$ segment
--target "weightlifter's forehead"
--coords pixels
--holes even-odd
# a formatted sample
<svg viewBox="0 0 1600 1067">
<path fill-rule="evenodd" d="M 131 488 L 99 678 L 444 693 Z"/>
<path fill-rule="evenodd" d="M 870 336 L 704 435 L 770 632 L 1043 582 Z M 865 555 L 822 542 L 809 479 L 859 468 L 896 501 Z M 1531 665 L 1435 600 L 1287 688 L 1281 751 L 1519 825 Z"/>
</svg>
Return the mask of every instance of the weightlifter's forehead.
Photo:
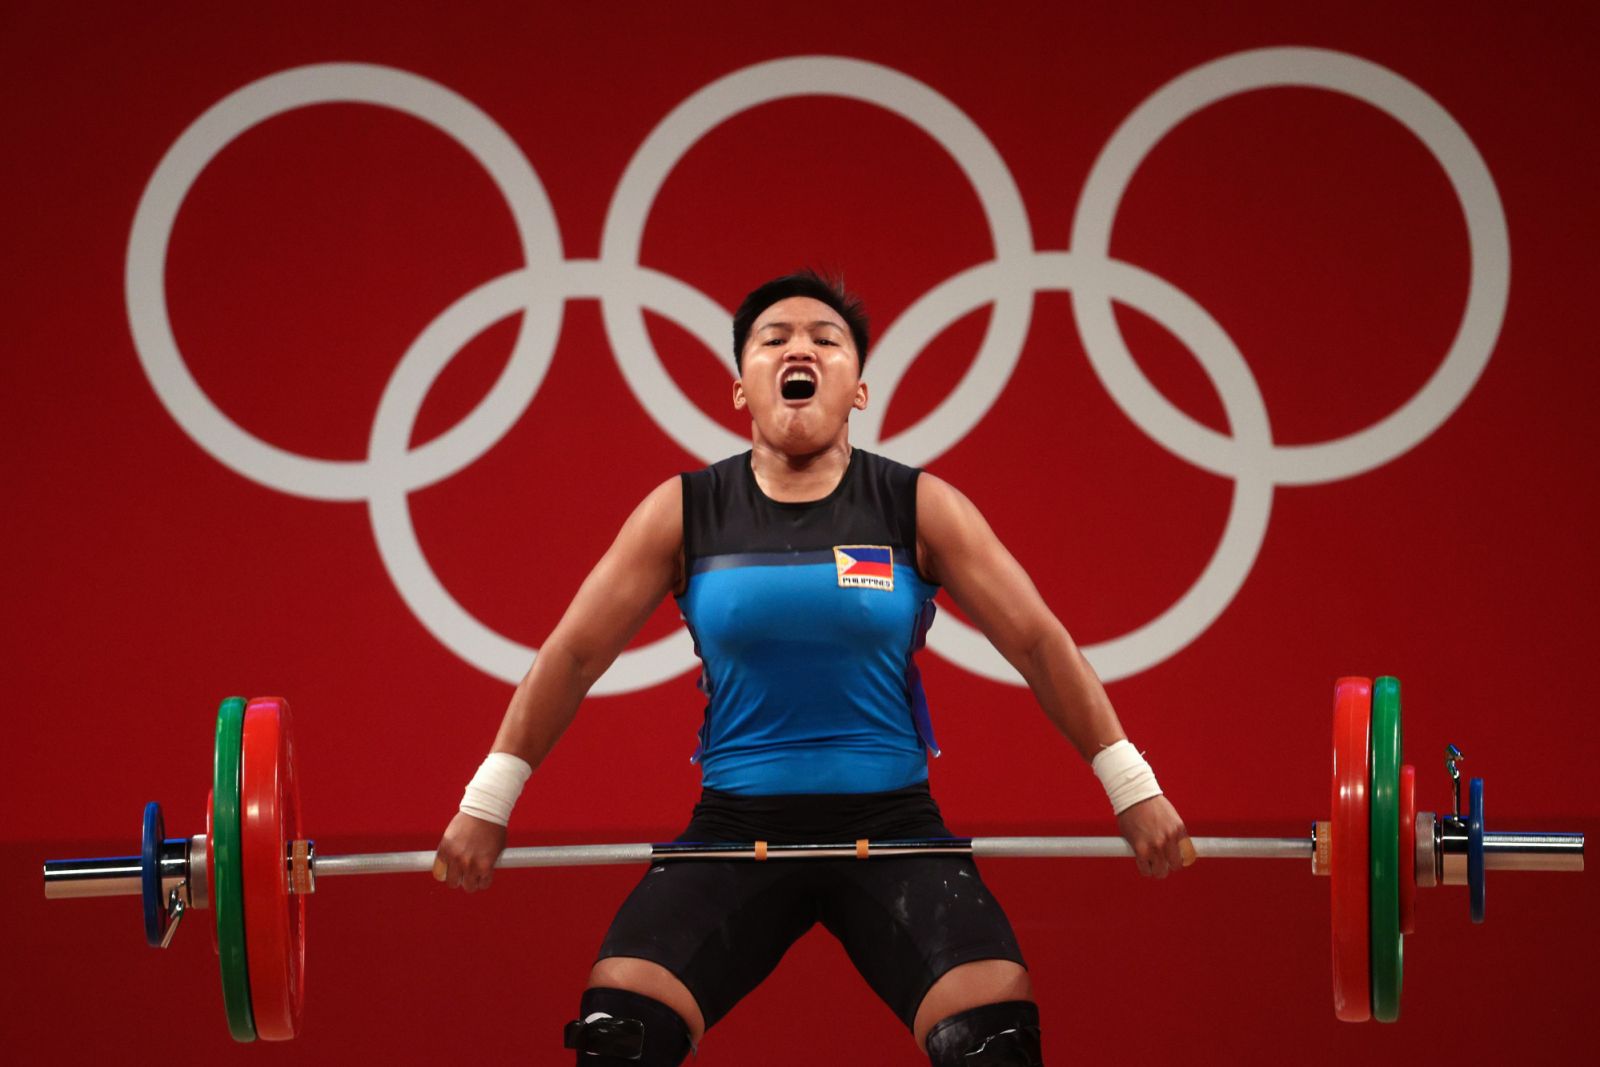
<svg viewBox="0 0 1600 1067">
<path fill-rule="evenodd" d="M 811 297 L 790 297 L 771 305 L 758 316 L 752 334 L 774 329 L 790 330 L 803 326 L 813 330 L 828 327 L 848 334 L 848 329 L 839 314 L 826 304 Z"/>
</svg>

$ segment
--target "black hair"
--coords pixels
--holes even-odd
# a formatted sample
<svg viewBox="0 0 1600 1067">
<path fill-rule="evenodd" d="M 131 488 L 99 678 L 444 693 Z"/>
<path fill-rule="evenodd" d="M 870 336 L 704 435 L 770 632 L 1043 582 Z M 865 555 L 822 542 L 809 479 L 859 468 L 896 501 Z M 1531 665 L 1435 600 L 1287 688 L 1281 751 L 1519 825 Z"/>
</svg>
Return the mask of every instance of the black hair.
<svg viewBox="0 0 1600 1067">
<path fill-rule="evenodd" d="M 858 369 L 864 369 L 869 347 L 869 327 L 867 315 L 860 298 L 845 289 L 841 277 L 823 277 L 809 267 L 768 281 L 753 290 L 744 298 L 733 318 L 733 349 L 736 367 L 742 374 L 742 351 L 755 321 L 762 312 L 777 302 L 793 297 L 808 297 L 822 302 L 840 315 L 850 330 L 858 358 Z"/>
</svg>

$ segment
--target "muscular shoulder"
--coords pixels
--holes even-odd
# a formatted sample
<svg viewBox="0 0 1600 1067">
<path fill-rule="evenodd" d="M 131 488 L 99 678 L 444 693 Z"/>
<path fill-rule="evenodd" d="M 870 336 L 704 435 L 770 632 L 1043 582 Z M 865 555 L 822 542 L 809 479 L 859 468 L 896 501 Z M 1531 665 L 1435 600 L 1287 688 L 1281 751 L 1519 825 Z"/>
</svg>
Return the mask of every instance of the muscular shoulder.
<svg viewBox="0 0 1600 1067">
<path fill-rule="evenodd" d="M 920 532 L 925 525 L 933 527 L 930 533 L 944 531 L 951 523 L 959 521 L 969 513 L 976 514 L 976 508 L 967 497 L 948 482 L 924 470 L 917 481 L 916 494 Z"/>
<path fill-rule="evenodd" d="M 947 481 L 924 471 L 916 481 L 918 559 L 919 567 L 931 581 L 943 582 L 941 560 L 948 561 L 959 554 L 976 538 L 989 532 L 985 521 L 974 504 L 962 493 Z"/>
<path fill-rule="evenodd" d="M 681 536 L 683 488 L 681 474 L 662 481 L 641 501 L 630 520 L 641 518 L 655 525 L 667 525 L 677 530 Z"/>
<path fill-rule="evenodd" d="M 614 545 L 614 550 L 637 563 L 654 567 L 670 566 L 675 575 L 680 574 L 683 551 L 683 491 L 680 477 L 675 476 L 662 482 L 645 497 L 625 521 Z"/>
</svg>

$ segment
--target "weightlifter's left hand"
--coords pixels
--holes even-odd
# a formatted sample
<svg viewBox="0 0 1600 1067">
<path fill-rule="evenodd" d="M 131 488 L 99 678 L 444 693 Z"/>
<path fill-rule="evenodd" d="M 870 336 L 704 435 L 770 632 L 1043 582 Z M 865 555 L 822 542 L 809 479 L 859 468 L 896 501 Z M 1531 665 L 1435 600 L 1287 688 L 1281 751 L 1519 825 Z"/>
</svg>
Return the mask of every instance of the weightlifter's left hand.
<svg viewBox="0 0 1600 1067">
<path fill-rule="evenodd" d="M 1139 871 L 1146 876 L 1161 878 L 1192 863 L 1195 855 L 1184 825 L 1174 807 L 1164 795 L 1157 795 L 1128 807 L 1117 816 L 1120 832 L 1133 848 Z"/>
</svg>

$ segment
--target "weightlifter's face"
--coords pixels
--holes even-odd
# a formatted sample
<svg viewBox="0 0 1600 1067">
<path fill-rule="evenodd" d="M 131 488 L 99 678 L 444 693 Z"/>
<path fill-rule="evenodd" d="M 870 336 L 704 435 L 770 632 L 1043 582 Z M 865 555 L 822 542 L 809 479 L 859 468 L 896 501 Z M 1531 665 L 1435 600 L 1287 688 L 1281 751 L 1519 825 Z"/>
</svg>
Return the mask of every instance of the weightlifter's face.
<svg viewBox="0 0 1600 1067">
<path fill-rule="evenodd" d="M 807 454 L 822 450 L 844 436 L 850 411 L 867 407 L 867 387 L 860 379 L 860 363 L 851 333 L 841 316 L 828 305 L 809 297 L 791 297 L 773 304 L 758 315 L 742 352 L 742 375 L 733 385 L 734 408 L 750 410 L 756 443 L 764 442 L 789 454 Z"/>
</svg>

